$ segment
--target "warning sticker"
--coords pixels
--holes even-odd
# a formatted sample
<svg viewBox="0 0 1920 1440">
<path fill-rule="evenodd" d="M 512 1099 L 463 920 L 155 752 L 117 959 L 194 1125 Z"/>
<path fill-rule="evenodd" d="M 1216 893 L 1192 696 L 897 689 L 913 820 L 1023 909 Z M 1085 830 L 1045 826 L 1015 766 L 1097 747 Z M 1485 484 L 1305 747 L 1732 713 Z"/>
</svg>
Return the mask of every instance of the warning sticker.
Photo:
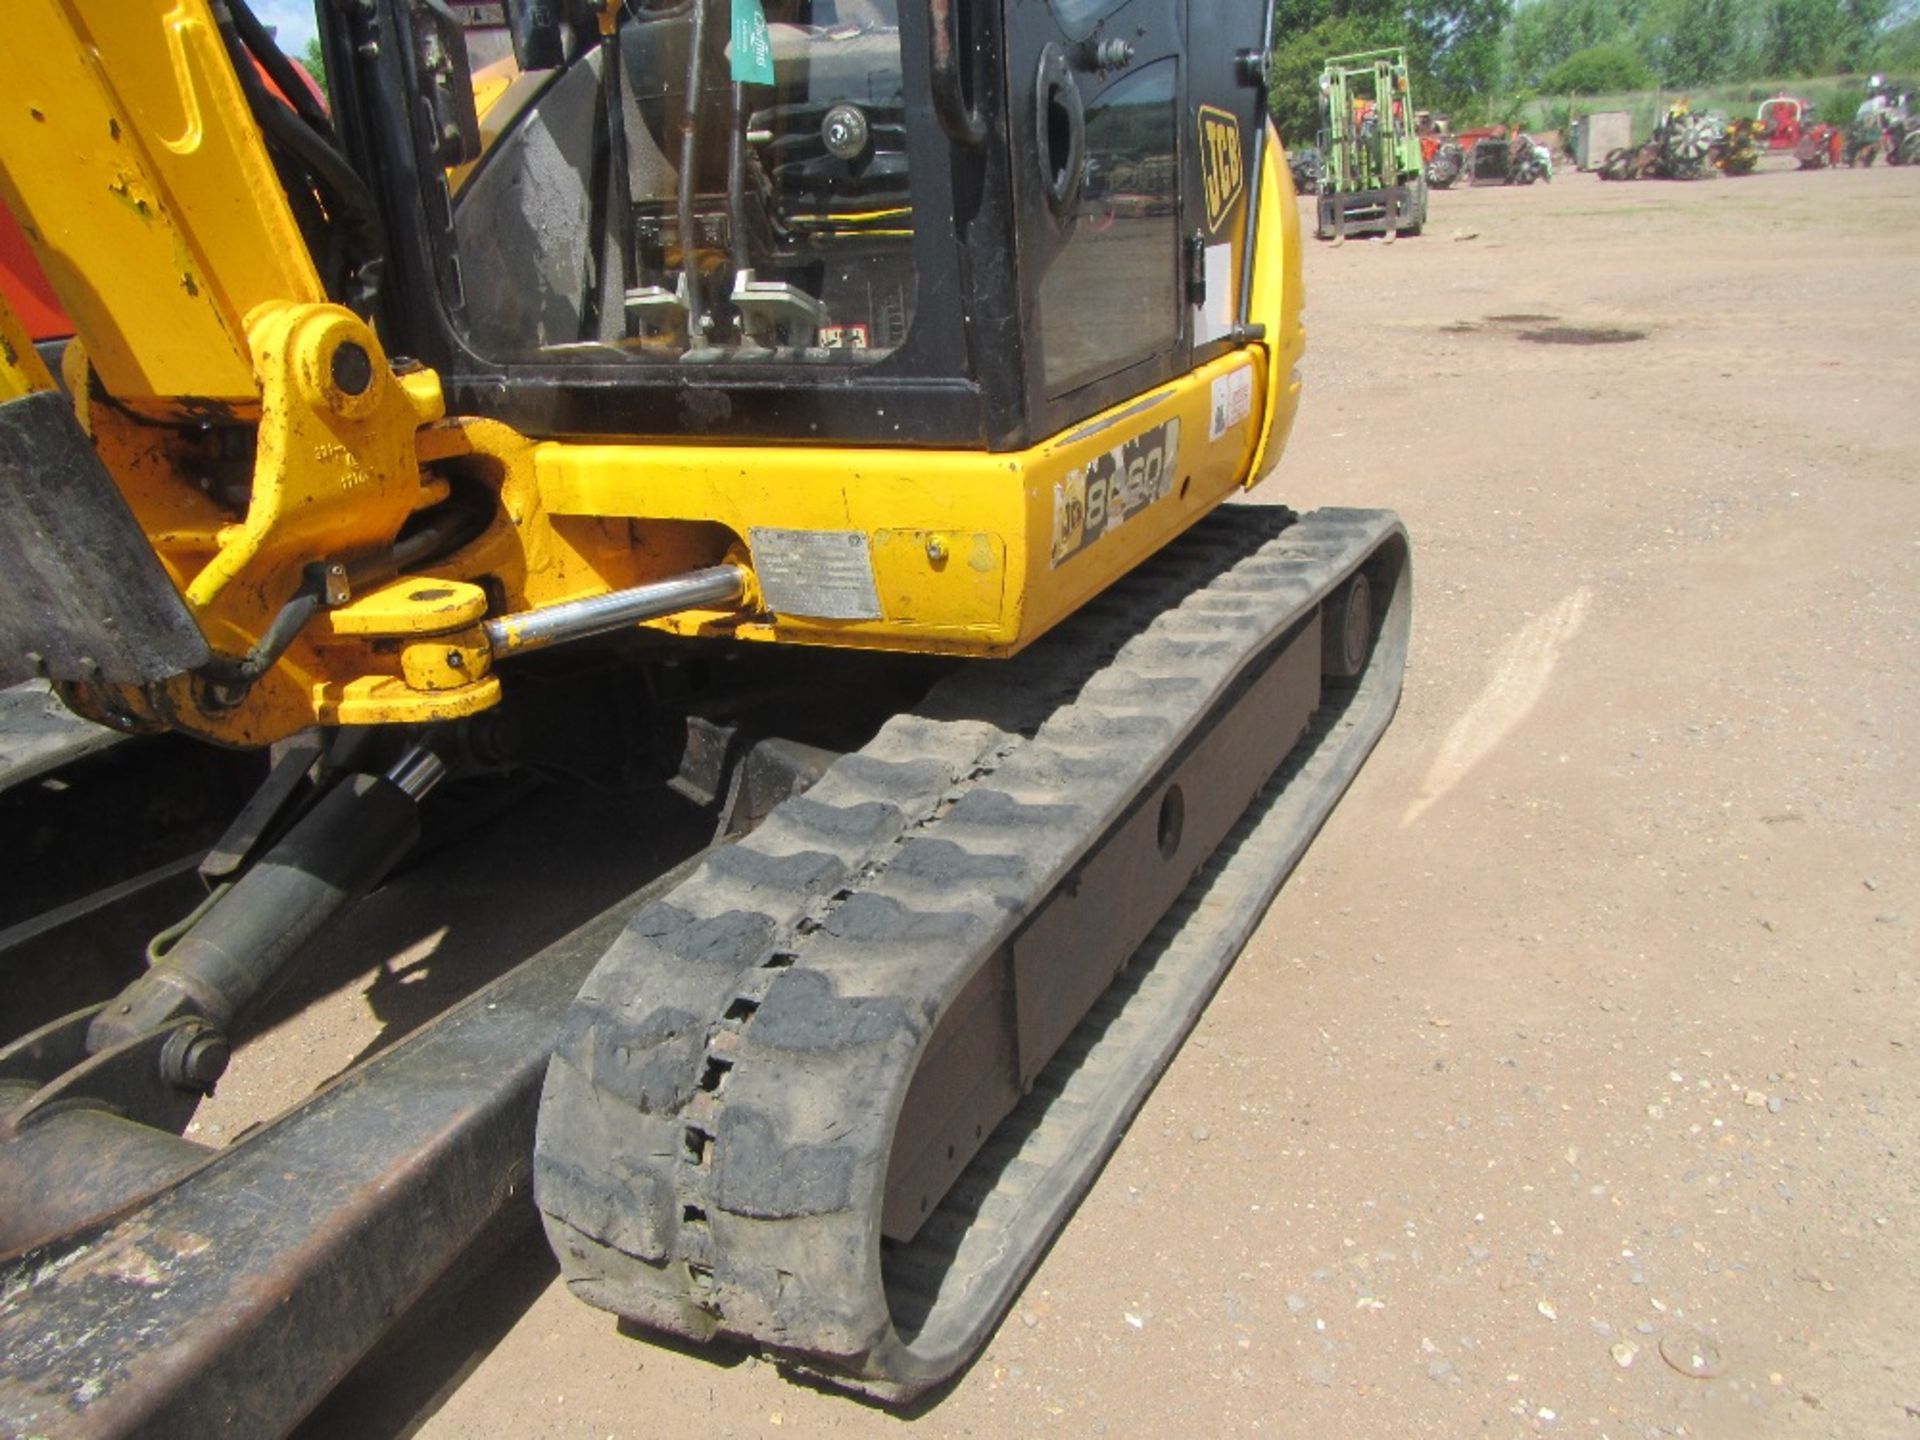
<svg viewBox="0 0 1920 1440">
<path fill-rule="evenodd" d="M 879 619 L 881 615 L 868 536 L 862 531 L 826 531 L 753 527 L 748 534 L 756 576 L 767 605 L 778 615 L 850 620 Z"/>
<path fill-rule="evenodd" d="M 1177 460 L 1179 421 L 1175 417 L 1099 455 L 1083 467 L 1071 471 L 1054 488 L 1052 567 L 1058 566 L 1171 491 Z"/>
<path fill-rule="evenodd" d="M 1243 366 L 1213 380 L 1211 384 L 1211 398 L 1209 436 L 1210 441 L 1217 440 L 1228 431 L 1248 419 L 1252 409 L 1253 376 L 1251 367 Z"/>
</svg>

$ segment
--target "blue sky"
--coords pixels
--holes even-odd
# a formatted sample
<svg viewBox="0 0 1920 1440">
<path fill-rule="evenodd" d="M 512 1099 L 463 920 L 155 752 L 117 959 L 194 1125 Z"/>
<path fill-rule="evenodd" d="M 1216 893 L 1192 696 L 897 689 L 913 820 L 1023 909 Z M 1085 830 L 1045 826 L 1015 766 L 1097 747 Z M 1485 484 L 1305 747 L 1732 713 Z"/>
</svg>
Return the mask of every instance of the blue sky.
<svg viewBox="0 0 1920 1440">
<path fill-rule="evenodd" d="M 277 41 L 282 51 L 298 57 L 315 34 L 314 7 L 310 0 L 252 0 L 251 8 L 262 23 L 275 29 Z"/>
</svg>

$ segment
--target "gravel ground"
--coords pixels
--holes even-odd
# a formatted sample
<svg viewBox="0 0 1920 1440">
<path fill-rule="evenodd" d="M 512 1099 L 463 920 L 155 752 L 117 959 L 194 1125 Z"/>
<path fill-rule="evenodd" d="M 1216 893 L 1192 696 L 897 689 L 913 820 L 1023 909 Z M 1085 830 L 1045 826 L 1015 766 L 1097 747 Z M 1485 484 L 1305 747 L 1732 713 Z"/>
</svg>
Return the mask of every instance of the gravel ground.
<svg viewBox="0 0 1920 1440">
<path fill-rule="evenodd" d="M 906 1418 L 790 1382 L 767 1364 L 646 1344 L 564 1294 L 535 1244 L 522 1242 L 330 1401 L 308 1432 L 448 1437 L 818 1433 L 1733 1436 L 1920 1437 L 1920 1107 L 1915 601 L 1920 598 L 1920 241 L 1920 171 L 1882 170 L 1612 186 L 1571 174 L 1546 187 L 1439 194 L 1426 237 L 1310 249 L 1308 400 L 1265 502 L 1396 506 L 1416 538 L 1415 652 L 1401 714 L 1098 1182 L 978 1363 L 951 1389 Z M 351 988 L 326 1024 L 355 1028 Z"/>
</svg>

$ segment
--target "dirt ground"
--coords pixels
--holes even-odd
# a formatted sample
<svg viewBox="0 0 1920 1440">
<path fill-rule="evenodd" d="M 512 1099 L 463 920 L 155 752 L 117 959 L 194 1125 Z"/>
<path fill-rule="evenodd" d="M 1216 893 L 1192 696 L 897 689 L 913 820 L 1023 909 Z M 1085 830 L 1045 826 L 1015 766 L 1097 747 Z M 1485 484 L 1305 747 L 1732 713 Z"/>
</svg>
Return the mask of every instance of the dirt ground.
<svg viewBox="0 0 1920 1440">
<path fill-rule="evenodd" d="M 1572 174 L 1543 187 L 1437 194 L 1426 237 L 1311 246 L 1307 400 L 1267 502 L 1396 506 L 1415 536 L 1417 629 L 1401 713 L 1096 1185 L 977 1364 L 934 1402 L 905 1417 L 792 1383 L 767 1364 L 646 1344 L 568 1296 L 527 1241 L 317 1414 L 308 1433 L 467 1436 L 1168 1434 L 1920 1437 L 1920 776 L 1920 649 L 1920 171 L 1879 170 L 1614 186 Z"/>
</svg>

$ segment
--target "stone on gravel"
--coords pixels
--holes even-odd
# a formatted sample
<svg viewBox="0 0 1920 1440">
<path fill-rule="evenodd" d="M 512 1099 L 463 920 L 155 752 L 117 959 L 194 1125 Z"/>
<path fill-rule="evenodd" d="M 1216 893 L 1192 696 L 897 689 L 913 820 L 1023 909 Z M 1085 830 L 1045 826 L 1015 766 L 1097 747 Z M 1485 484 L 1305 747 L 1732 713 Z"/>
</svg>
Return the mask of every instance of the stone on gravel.
<svg viewBox="0 0 1920 1440">
<path fill-rule="evenodd" d="M 1670 1367 L 1689 1378 L 1709 1379 L 1721 1373 L 1723 1362 L 1716 1344 L 1708 1337 L 1696 1331 L 1681 1330 L 1668 1332 L 1659 1342 L 1659 1353 Z"/>
</svg>

